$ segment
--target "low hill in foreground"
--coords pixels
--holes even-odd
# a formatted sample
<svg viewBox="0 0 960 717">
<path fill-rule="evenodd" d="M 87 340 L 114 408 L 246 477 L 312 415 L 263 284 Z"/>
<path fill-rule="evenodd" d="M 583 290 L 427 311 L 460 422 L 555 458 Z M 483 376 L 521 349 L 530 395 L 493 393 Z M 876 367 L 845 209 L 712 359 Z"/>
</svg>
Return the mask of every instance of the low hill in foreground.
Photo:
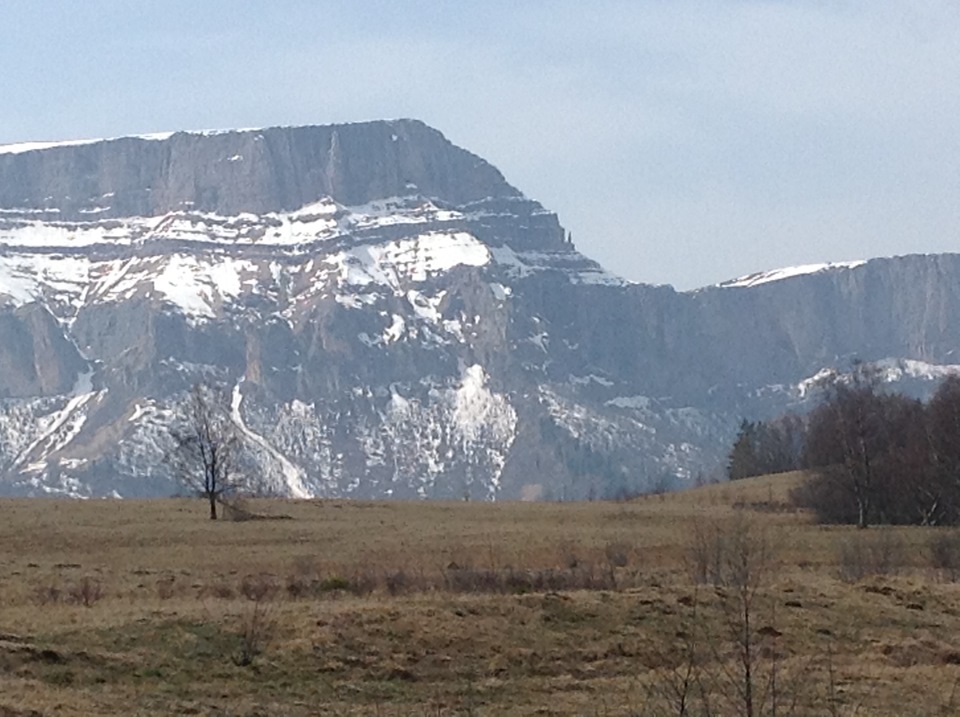
<svg viewBox="0 0 960 717">
<path fill-rule="evenodd" d="M 505 715 L 674 715 L 685 675 L 694 715 L 707 697 L 713 714 L 744 714 L 736 634 L 743 634 L 737 565 L 746 565 L 751 598 L 751 659 L 757 714 L 766 714 L 775 699 L 780 714 L 831 715 L 953 714 L 957 708 L 954 687 L 960 677 L 960 601 L 946 555 L 960 556 L 956 532 L 927 529 L 855 529 L 818 527 L 783 501 L 797 474 L 760 478 L 634 501 L 568 504 L 312 501 L 256 502 L 246 507 L 265 519 L 209 522 L 201 503 L 182 500 L 76 502 L 8 500 L 0 502 L 0 549 L 5 570 L 0 587 L 0 715 L 262 714 Z M 776 697 L 768 690 L 772 673 L 777 675 Z"/>
</svg>

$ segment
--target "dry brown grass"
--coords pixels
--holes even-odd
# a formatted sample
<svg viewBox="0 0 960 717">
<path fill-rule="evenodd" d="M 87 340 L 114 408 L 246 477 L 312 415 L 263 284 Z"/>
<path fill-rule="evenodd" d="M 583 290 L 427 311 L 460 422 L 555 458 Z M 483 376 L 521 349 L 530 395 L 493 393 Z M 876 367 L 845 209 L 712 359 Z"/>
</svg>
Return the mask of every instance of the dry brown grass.
<svg viewBox="0 0 960 717">
<path fill-rule="evenodd" d="M 855 582 L 841 580 L 842 545 L 858 536 L 853 529 L 816 526 L 786 505 L 796 475 L 783 475 L 618 503 L 553 504 L 254 502 L 250 510 L 291 519 L 215 523 L 206 519 L 202 503 L 182 500 L 113 502 L 1 501 L 0 509 L 0 715 L 36 714 L 397 715 L 669 715 L 664 689 L 683 664 L 684 646 L 699 639 L 705 674 L 716 681 L 729 656 L 722 638 L 725 593 L 692 580 L 690 548 L 697 526 L 722 526 L 746 513 L 774 545 L 776 558 L 757 604 L 760 659 L 775 666 L 782 689 L 798 699 L 795 714 L 955 714 L 960 700 L 952 696 L 960 671 L 960 591 L 929 566 L 930 531 L 893 529 L 904 553 L 896 575 L 871 575 Z M 717 699 L 713 714 L 738 714 L 734 705 Z"/>
</svg>

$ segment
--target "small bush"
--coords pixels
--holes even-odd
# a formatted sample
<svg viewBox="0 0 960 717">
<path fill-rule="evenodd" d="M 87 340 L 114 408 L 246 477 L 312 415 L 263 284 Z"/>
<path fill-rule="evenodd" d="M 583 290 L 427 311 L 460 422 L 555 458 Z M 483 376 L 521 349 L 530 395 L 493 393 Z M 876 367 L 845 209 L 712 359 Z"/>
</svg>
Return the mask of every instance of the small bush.
<svg viewBox="0 0 960 717">
<path fill-rule="evenodd" d="M 273 598 L 279 590 L 279 587 L 272 576 L 264 575 L 247 575 L 241 580 L 240 589 L 240 593 L 249 600 L 256 601 L 261 601 Z"/>
<path fill-rule="evenodd" d="M 384 577 L 385 586 L 388 593 L 392 596 L 396 596 L 408 592 L 411 588 L 411 581 L 406 572 L 402 569 L 395 571 L 387 572 Z"/>
<path fill-rule="evenodd" d="M 256 599 L 242 617 L 239 634 L 240 640 L 240 647 L 237 653 L 232 657 L 232 661 L 238 666 L 250 666 L 258 656 L 262 654 L 274 637 L 276 630 L 276 622 L 273 617 L 267 603 Z"/>
<path fill-rule="evenodd" d="M 308 579 L 300 575 L 288 575 L 285 582 L 285 590 L 288 596 L 292 599 L 301 599 L 310 596 L 314 591 L 315 582 Z"/>
<path fill-rule="evenodd" d="M 38 605 L 58 604 L 63 598 L 63 592 L 59 587 L 53 584 L 37 586 L 34 590 L 33 597 L 34 603 Z"/>
<path fill-rule="evenodd" d="M 631 549 L 629 544 L 622 542 L 611 542 L 606 545 L 604 550 L 607 561 L 613 567 L 622 568 L 628 566 Z"/>
<path fill-rule="evenodd" d="M 355 572 L 352 578 L 348 583 L 348 589 L 353 595 L 360 596 L 369 595 L 377 589 L 380 583 L 379 575 L 376 571 L 369 569 L 363 569 Z"/>
<path fill-rule="evenodd" d="M 340 576 L 331 576 L 321 581 L 319 585 L 320 592 L 348 591 L 351 587 L 351 584 L 349 580 Z"/>
<path fill-rule="evenodd" d="M 174 596 L 175 590 L 175 579 L 173 575 L 157 580 L 156 585 L 157 595 L 160 600 L 169 600 Z"/>
<path fill-rule="evenodd" d="M 103 597 L 103 593 L 102 586 L 99 580 L 89 576 L 85 576 L 77 583 L 69 587 L 67 594 L 68 601 L 74 604 L 90 608 Z"/>
<path fill-rule="evenodd" d="M 236 595 L 234 588 L 227 582 L 222 579 L 208 588 L 209 593 L 214 597 L 219 599 L 232 600 Z"/>
</svg>

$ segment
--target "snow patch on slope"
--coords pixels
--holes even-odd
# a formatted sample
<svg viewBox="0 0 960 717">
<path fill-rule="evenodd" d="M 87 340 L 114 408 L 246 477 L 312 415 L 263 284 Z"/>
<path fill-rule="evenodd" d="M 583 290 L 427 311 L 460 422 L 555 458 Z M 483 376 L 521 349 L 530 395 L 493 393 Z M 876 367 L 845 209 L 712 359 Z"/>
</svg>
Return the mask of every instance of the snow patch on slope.
<svg viewBox="0 0 960 717">
<path fill-rule="evenodd" d="M 387 466 L 393 469 L 392 483 L 403 489 L 413 485 L 418 497 L 468 498 L 478 500 L 494 500 L 500 491 L 500 477 L 517 433 L 517 415 L 507 396 L 493 392 L 489 386 L 489 378 L 481 365 L 473 364 L 462 368 L 460 376 L 452 382 L 426 376 L 417 384 L 390 387 L 368 391 L 372 395 L 383 392 L 386 400 L 379 412 L 379 420 L 362 428 L 359 438 L 369 466 Z M 454 472 L 463 475 L 462 482 L 455 484 L 447 477 Z"/>
<path fill-rule="evenodd" d="M 46 294 L 50 299 L 71 305 L 77 308 L 83 289 L 89 282 L 89 260 L 83 257 L 35 254 L 14 254 L 0 256 L 0 294 L 5 294 L 13 304 L 18 306 L 41 299 Z"/>
<path fill-rule="evenodd" d="M 511 442 L 516 422 L 516 414 L 505 397 L 491 392 L 487 385 L 488 377 L 482 366 L 475 364 L 464 369 L 460 385 L 453 393 L 453 417 L 459 435 L 465 444 L 479 442 L 489 433 L 497 440 Z"/>
<path fill-rule="evenodd" d="M 743 287 L 750 287 L 799 276 L 820 273 L 840 269 L 850 269 L 865 265 L 865 259 L 855 261 L 809 264 L 783 268 L 776 270 L 754 273 L 721 283 L 717 285 L 724 288 Z"/>
<path fill-rule="evenodd" d="M 194 255 L 174 254 L 165 261 L 160 272 L 153 280 L 154 288 L 186 315 L 197 317 L 214 317 L 216 303 L 239 296 L 244 283 L 256 287 L 257 266 L 250 261 L 223 256 L 213 257 L 198 257 Z"/>
<path fill-rule="evenodd" d="M 279 465 L 286 484 L 287 493 L 290 497 L 303 499 L 313 497 L 311 492 L 307 489 L 304 483 L 303 471 L 277 450 L 262 436 L 249 428 L 244 421 L 240 408 L 243 398 L 239 383 L 234 386 L 231 401 L 231 417 L 243 434 L 254 444 L 260 448 Z"/>
<path fill-rule="evenodd" d="M 460 449 L 468 462 L 493 469 L 488 473 L 490 482 L 486 487 L 488 499 L 493 499 L 500 488 L 500 478 L 508 451 L 516 436 L 517 414 L 505 396 L 495 394 L 487 387 L 488 377 L 482 366 L 475 364 L 464 369 L 460 386 L 453 393 L 453 420 Z M 498 450 L 490 451 L 488 446 L 496 446 Z"/>
<path fill-rule="evenodd" d="M 364 286 L 373 283 L 397 289 L 401 279 L 414 282 L 421 282 L 459 265 L 474 266 L 484 266 L 491 260 L 490 250 L 481 242 L 467 232 L 431 232 L 414 238 L 357 247 L 337 254 L 329 259 L 338 267 L 339 283 L 355 286 Z"/>
<path fill-rule="evenodd" d="M 298 252 L 312 245 L 376 230 L 404 225 L 438 225 L 463 221 L 463 215 L 457 211 L 439 208 L 433 201 L 417 196 L 391 198 L 356 206 L 341 205 L 328 196 L 291 212 L 243 213 L 233 216 L 197 211 L 186 205 L 180 210 L 157 216 L 111 218 L 105 215 L 111 207 L 98 205 L 78 210 L 84 221 L 68 221 L 57 219 L 60 209 L 0 208 L 0 244 L 18 247 L 86 247 L 100 245 L 148 245 L 153 242 L 170 241 L 237 246 L 276 247 Z"/>
<path fill-rule="evenodd" d="M 960 364 L 937 364 L 911 359 L 886 358 L 872 363 L 869 366 L 877 371 L 877 378 L 884 383 L 895 383 L 907 379 L 936 382 L 951 376 L 960 376 Z M 797 384 L 796 391 L 800 398 L 807 398 L 817 389 L 827 386 L 836 381 L 847 384 L 851 379 L 851 375 L 832 367 L 827 367 Z"/>
<path fill-rule="evenodd" d="M 39 435 L 19 453 L 12 463 L 12 468 L 22 467 L 28 472 L 38 472 L 45 468 L 48 457 L 64 448 L 76 438 L 86 421 L 87 415 L 85 408 L 92 399 L 101 395 L 104 391 L 89 391 L 89 374 L 78 379 L 78 387 L 88 388 L 86 392 L 78 393 L 70 398 L 64 408 L 41 418 L 38 422 Z"/>
</svg>

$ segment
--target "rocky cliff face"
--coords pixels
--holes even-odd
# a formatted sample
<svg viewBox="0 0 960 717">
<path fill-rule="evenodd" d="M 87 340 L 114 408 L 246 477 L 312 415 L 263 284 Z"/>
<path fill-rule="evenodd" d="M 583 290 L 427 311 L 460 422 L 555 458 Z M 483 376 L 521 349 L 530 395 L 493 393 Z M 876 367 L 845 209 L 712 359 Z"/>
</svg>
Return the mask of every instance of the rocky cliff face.
<svg viewBox="0 0 960 717">
<path fill-rule="evenodd" d="M 886 359 L 889 377 L 920 389 L 949 368 L 960 341 L 955 323 L 960 257 L 946 256 L 877 260 L 854 266 L 810 267 L 751 277 L 690 293 L 623 282 L 572 248 L 555 216 L 507 184 L 496 169 L 417 121 L 351 125 L 162 135 L 91 142 L 0 147 L 0 492 L 17 494 L 162 495 L 175 491 L 162 461 L 162 439 L 173 407 L 194 382 L 208 380 L 229 386 L 235 419 L 247 436 L 246 468 L 286 494 L 366 497 L 577 498 L 680 485 L 719 468 L 740 416 L 763 417 L 809 401 L 807 378 L 853 358 Z"/>
<path fill-rule="evenodd" d="M 517 197 L 520 193 L 508 185 L 495 168 L 473 155 L 448 143 L 440 133 L 415 120 L 320 127 L 279 128 L 205 133 L 182 132 L 90 142 L 9 146 L 0 153 L 0 205 L 69 221 L 154 216 L 186 210 L 232 216 L 245 212 L 260 214 L 298 209 L 324 198 L 346 205 L 361 205 L 373 200 L 419 193 L 462 205 L 494 196 Z"/>
</svg>

